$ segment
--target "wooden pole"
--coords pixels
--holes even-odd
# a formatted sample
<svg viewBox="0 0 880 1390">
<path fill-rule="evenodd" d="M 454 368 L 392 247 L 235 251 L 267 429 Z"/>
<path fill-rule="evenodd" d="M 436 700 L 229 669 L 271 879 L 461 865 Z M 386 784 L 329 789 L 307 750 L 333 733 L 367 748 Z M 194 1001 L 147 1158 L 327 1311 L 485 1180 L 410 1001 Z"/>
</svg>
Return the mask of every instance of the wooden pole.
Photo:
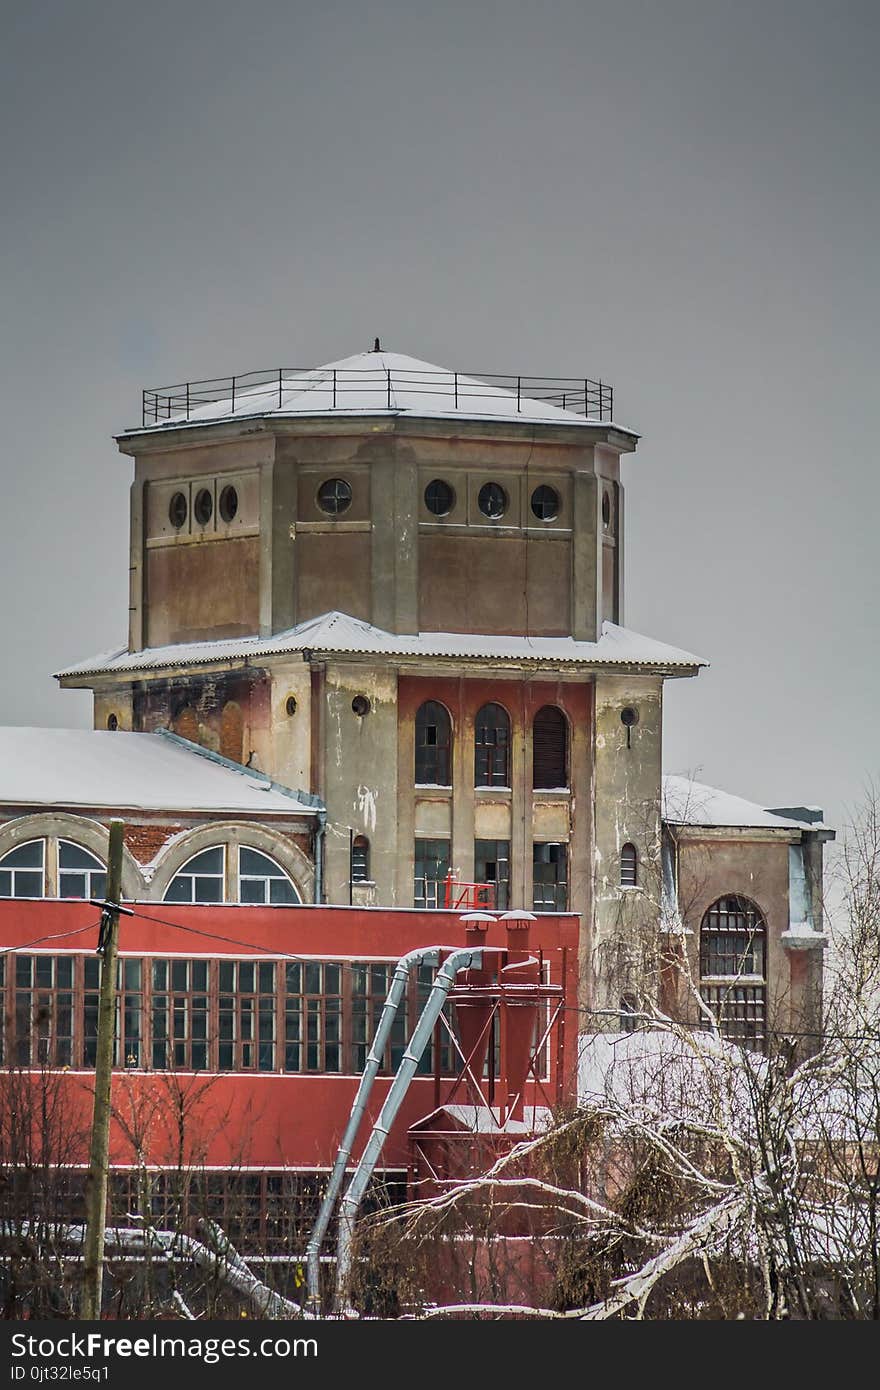
<svg viewBox="0 0 880 1390">
<path fill-rule="evenodd" d="M 82 1314 L 83 1319 L 99 1319 L 101 1311 L 108 1175 L 109 1137 L 111 1109 L 111 1085 L 116 1019 L 116 981 L 123 838 L 123 821 L 115 819 L 110 822 L 106 901 L 109 905 L 102 923 L 103 950 L 101 960 L 94 1099 L 89 1171 L 86 1183 L 86 1225 Z"/>
</svg>

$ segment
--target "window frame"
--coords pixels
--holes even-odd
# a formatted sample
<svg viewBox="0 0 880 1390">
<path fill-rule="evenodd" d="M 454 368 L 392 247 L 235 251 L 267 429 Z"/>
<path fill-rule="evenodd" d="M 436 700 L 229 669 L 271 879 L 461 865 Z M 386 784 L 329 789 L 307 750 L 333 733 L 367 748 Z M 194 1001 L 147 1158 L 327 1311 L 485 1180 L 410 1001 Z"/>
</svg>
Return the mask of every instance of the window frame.
<svg viewBox="0 0 880 1390">
<path fill-rule="evenodd" d="M 6 899 L 37 900 L 46 898 L 47 878 L 48 836 L 36 836 L 9 848 L 0 859 L 0 885 L 5 874 L 9 874 L 11 892 L 5 893 L 0 886 L 0 898 Z M 5 867 L 7 859 L 23 850 L 36 845 L 40 846 L 40 866 L 28 866 L 26 865 Z M 39 894 L 24 894 L 15 892 L 18 874 L 39 874 L 41 887 Z"/>
<path fill-rule="evenodd" d="M 511 790 L 511 720 L 508 710 L 498 701 L 488 701 L 478 710 L 474 720 L 474 789 Z M 489 711 L 497 711 L 501 718 L 496 717 L 494 724 L 485 720 L 481 725 L 481 717 Z M 487 738 L 489 734 L 496 735 L 493 739 Z"/>
<path fill-rule="evenodd" d="M 768 931 L 766 918 L 758 905 L 742 894 L 723 894 L 714 900 L 702 915 L 699 934 L 699 987 L 701 996 L 714 1015 L 720 1035 L 732 1043 L 764 1050 L 767 1042 Z"/>
<path fill-rule="evenodd" d="M 421 703 L 416 712 L 414 724 L 414 786 L 452 789 L 454 736 L 452 715 L 444 703 L 430 697 Z M 445 728 L 442 720 L 429 725 L 424 714 L 429 708 L 442 712 L 445 719 Z M 445 770 L 446 780 L 433 779 L 429 780 L 419 774 L 429 771 L 432 763 L 438 773 Z M 436 742 L 420 742 L 421 734 L 432 728 L 437 731 Z M 435 749 L 430 758 L 424 750 Z M 445 768 L 439 760 L 442 754 Z M 444 742 L 443 733 L 447 736 Z"/>
</svg>

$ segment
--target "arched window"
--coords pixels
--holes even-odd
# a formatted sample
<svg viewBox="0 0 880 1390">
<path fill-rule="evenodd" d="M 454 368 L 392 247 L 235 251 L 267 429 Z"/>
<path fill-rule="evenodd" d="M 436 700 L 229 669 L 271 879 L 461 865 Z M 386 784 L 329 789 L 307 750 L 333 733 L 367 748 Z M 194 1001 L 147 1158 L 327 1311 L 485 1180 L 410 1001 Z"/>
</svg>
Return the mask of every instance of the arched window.
<svg viewBox="0 0 880 1390">
<path fill-rule="evenodd" d="M 369 858 L 370 848 L 368 837 L 362 835 L 358 835 L 353 838 L 351 856 L 351 876 L 352 882 L 364 882 L 370 880 Z"/>
<path fill-rule="evenodd" d="M 415 725 L 415 784 L 427 785 L 451 786 L 451 723 L 449 714 L 443 705 L 435 701 L 427 701 L 417 711 Z"/>
<path fill-rule="evenodd" d="M 106 893 L 106 868 L 97 856 L 80 846 L 65 840 L 58 840 L 58 897 L 65 898 L 89 899 L 94 898 L 104 899 Z"/>
<path fill-rule="evenodd" d="M 702 997 L 715 1016 L 722 1036 L 745 1045 L 762 1047 L 766 1039 L 766 925 L 758 908 L 744 897 L 730 896 L 717 900 L 704 915 L 700 931 L 700 985 Z"/>
<path fill-rule="evenodd" d="M 627 843 L 622 846 L 620 857 L 620 885 L 628 887 L 637 886 L 638 880 L 638 855 L 635 846 L 631 843 Z"/>
<path fill-rule="evenodd" d="M 218 846 L 200 852 L 185 863 L 172 879 L 164 895 L 164 901 L 182 903 L 219 903 L 224 901 L 225 848 Z"/>
<path fill-rule="evenodd" d="M 37 839 L 18 846 L 6 853 L 0 861 L 0 898 L 42 898 L 45 892 L 45 840 Z"/>
<path fill-rule="evenodd" d="M 568 739 L 567 721 L 561 710 L 554 706 L 547 705 L 538 710 L 533 721 L 533 788 L 538 789 L 565 788 L 568 784 L 567 749 Z"/>
<path fill-rule="evenodd" d="M 239 899 L 241 903 L 295 904 L 302 901 L 290 877 L 277 863 L 266 855 L 252 848 L 242 846 L 239 851 Z"/>
<path fill-rule="evenodd" d="M 480 708 L 475 721 L 475 787 L 510 787 L 510 721 L 507 712 L 498 703 L 490 703 Z"/>
</svg>

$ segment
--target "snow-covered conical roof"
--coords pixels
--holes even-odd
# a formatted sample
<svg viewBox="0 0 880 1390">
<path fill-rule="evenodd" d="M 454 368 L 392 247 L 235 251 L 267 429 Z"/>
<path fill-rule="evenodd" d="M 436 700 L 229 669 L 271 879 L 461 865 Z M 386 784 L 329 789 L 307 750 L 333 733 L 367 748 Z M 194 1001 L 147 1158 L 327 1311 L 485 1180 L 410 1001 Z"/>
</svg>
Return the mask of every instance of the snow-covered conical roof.
<svg viewBox="0 0 880 1390">
<path fill-rule="evenodd" d="M 611 388 L 593 382 L 533 377 L 469 376 L 404 354 L 377 349 L 309 369 L 284 369 L 145 391 L 145 425 L 157 429 L 252 417 L 314 416 L 323 414 L 474 418 L 513 422 L 584 426 L 609 421 Z"/>
</svg>

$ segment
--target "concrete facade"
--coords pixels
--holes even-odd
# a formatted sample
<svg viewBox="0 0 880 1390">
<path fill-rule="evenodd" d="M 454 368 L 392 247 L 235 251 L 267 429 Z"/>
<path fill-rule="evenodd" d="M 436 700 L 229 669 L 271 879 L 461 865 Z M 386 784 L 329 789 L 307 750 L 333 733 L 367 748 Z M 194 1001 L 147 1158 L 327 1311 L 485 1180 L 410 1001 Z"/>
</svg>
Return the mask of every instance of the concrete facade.
<svg viewBox="0 0 880 1390">
<path fill-rule="evenodd" d="M 320 875 L 325 902 L 412 908 L 417 843 L 441 846 L 452 875 L 466 884 L 480 878 L 478 846 L 494 846 L 509 865 L 508 905 L 533 908 L 537 858 L 546 850 L 566 871 L 565 907 L 580 914 L 580 997 L 584 1027 L 621 1004 L 663 973 L 661 813 L 663 679 L 698 672 L 635 659 L 610 668 L 589 661 L 507 660 L 490 640 L 498 637 L 600 639 L 604 623 L 623 624 L 624 499 L 619 460 L 636 447 L 637 436 L 610 423 L 560 417 L 559 423 L 373 411 L 361 416 L 329 410 L 298 417 L 277 412 L 128 431 L 118 442 L 136 466 L 132 494 L 130 652 L 169 646 L 169 666 L 61 677 L 64 683 L 94 689 L 95 728 L 164 728 L 320 798 L 327 810 Z M 222 660 L 189 649 L 171 664 L 175 644 L 273 636 L 335 609 L 391 634 L 474 634 L 472 646 L 458 658 L 314 650 Z M 746 893 L 756 875 L 768 881 L 758 898 L 774 940 L 788 928 L 782 864 L 732 832 L 714 831 L 703 911 L 712 895 Z M 427 700 L 443 705 L 452 729 L 450 785 L 418 786 L 414 770 L 416 713 Z M 474 786 L 476 712 L 489 703 L 500 705 L 510 721 L 509 786 Z M 565 787 L 533 787 L 534 715 L 547 705 L 561 712 L 566 727 Z M 785 953 L 770 952 L 773 1000 L 785 993 L 803 1013 L 821 967 L 800 965 L 783 980 Z M 355 835 L 368 841 L 369 872 L 352 883 L 351 843 Z M 345 505 L 327 510 L 321 488 L 341 487 Z M 689 892 L 698 850 L 689 841 L 683 881 Z M 623 881 L 622 852 L 636 857 L 635 882 Z M 481 500 L 491 484 L 500 500 L 494 511 Z M 442 506 L 430 489 L 443 484 Z"/>
</svg>

